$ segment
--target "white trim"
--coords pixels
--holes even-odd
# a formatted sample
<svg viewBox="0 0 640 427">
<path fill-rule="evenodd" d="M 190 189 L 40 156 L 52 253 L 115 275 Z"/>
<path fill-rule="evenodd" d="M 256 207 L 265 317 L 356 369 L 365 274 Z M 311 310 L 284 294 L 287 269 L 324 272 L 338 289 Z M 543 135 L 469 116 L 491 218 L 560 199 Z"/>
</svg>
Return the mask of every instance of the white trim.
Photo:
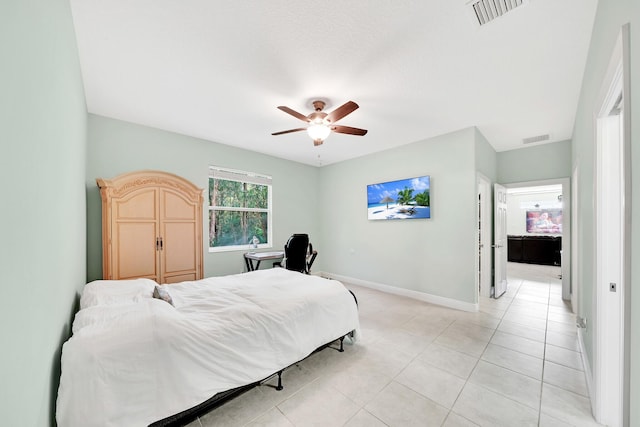
<svg viewBox="0 0 640 427">
<path fill-rule="evenodd" d="M 350 277 L 326 272 L 316 273 L 319 276 L 344 282 L 373 289 L 387 293 L 403 296 L 418 300 L 459 310 L 471 312 L 475 312 L 479 311 L 479 303 L 469 303 L 462 301 L 421 292 L 378 283 Z"/>
<path fill-rule="evenodd" d="M 592 408 L 595 408 L 595 396 L 593 380 L 593 372 L 590 365 L 589 361 L 586 355 L 587 351 L 585 345 L 583 335 L 584 328 L 578 328 L 577 334 L 583 368 L 584 373 L 587 387 L 587 391 L 589 396 Z"/>
<path fill-rule="evenodd" d="M 572 231 L 570 244 L 571 250 L 571 264 L 570 269 L 571 273 L 570 286 L 571 304 L 573 313 L 577 316 L 585 316 L 580 309 L 580 296 L 581 288 L 579 262 L 578 260 L 579 256 L 579 241 L 580 233 L 578 232 L 579 228 L 578 206 L 579 164 L 576 162 L 571 179 L 571 190 L 572 192 L 570 204 L 573 208 L 570 218 L 570 226 Z"/>
<path fill-rule="evenodd" d="M 218 178 L 240 182 L 244 182 L 263 185 L 272 185 L 272 177 L 268 175 L 245 171 L 215 166 L 209 166 L 209 177 Z"/>
</svg>

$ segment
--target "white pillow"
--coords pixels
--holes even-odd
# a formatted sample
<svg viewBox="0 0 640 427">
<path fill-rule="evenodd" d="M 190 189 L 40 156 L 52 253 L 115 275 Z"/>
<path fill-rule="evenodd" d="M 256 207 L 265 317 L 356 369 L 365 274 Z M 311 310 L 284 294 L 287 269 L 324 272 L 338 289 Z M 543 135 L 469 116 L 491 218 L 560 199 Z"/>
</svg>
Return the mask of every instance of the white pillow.
<svg viewBox="0 0 640 427">
<path fill-rule="evenodd" d="M 151 279 L 139 278 L 141 279 L 123 280 L 96 280 L 85 285 L 80 300 L 80 309 L 98 305 L 103 305 L 126 304 L 139 301 L 142 298 L 152 298 L 155 287 L 157 283 Z"/>
</svg>

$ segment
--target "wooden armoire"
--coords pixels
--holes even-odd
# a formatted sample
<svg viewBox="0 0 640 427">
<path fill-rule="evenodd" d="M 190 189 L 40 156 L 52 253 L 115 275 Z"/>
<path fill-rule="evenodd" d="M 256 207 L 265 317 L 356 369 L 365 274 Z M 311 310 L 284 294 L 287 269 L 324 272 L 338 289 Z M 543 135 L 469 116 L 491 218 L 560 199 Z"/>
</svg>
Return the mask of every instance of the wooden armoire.
<svg viewBox="0 0 640 427">
<path fill-rule="evenodd" d="M 203 190 L 181 177 L 165 172 L 145 170 L 123 174 L 109 180 L 100 178 L 96 180 L 101 193 L 102 207 L 103 279 L 114 279 L 148 278 L 160 283 L 174 283 L 189 280 L 197 280 L 203 277 L 202 207 L 203 203 Z"/>
</svg>

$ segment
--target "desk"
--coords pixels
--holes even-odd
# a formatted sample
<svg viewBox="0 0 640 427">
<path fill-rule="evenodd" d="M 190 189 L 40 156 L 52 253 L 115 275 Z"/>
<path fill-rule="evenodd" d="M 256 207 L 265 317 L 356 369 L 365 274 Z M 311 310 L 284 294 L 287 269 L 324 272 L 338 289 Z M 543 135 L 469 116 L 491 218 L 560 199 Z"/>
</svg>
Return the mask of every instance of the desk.
<svg viewBox="0 0 640 427">
<path fill-rule="evenodd" d="M 246 265 L 248 271 L 254 271 L 259 269 L 260 264 L 262 260 L 282 260 L 284 256 L 284 252 L 280 251 L 274 252 L 248 252 L 244 253 L 244 258 Z M 254 265 L 254 261 L 256 261 L 255 267 Z"/>
</svg>

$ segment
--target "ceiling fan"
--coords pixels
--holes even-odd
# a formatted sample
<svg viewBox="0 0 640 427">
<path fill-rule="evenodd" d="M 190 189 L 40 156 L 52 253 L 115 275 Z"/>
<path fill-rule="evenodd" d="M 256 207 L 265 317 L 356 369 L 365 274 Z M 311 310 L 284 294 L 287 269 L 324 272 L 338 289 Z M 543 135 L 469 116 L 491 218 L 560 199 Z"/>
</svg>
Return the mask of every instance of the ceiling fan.
<svg viewBox="0 0 640 427">
<path fill-rule="evenodd" d="M 347 126 L 337 125 L 335 123 L 360 107 L 355 102 L 349 101 L 328 114 L 322 111 L 326 105 L 325 101 L 320 100 L 316 100 L 312 102 L 315 111 L 306 116 L 286 106 L 278 106 L 277 108 L 305 122 L 310 124 L 306 127 L 293 129 L 272 133 L 272 135 L 279 135 L 306 130 L 314 142 L 314 146 L 320 146 L 332 131 L 338 133 L 363 136 L 367 133 L 367 130 Z"/>
</svg>

